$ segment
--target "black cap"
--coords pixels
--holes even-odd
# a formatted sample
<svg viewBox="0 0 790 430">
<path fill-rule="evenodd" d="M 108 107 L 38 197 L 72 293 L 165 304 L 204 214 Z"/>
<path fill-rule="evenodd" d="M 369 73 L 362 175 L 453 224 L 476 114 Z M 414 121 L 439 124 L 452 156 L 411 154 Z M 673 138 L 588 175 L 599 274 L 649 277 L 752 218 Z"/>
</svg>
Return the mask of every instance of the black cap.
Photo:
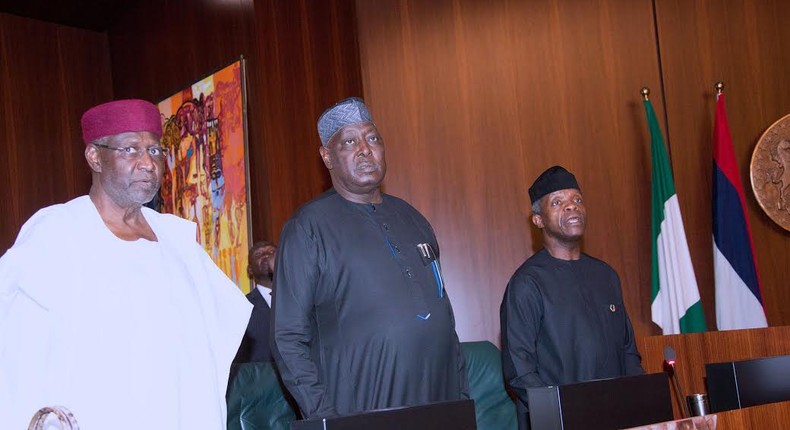
<svg viewBox="0 0 790 430">
<path fill-rule="evenodd" d="M 554 166 L 549 168 L 540 175 L 529 189 L 529 196 L 533 204 L 541 198 L 546 195 L 559 190 L 568 189 L 576 189 L 581 190 L 574 175 L 569 172 L 564 168 L 560 166 Z"/>
</svg>

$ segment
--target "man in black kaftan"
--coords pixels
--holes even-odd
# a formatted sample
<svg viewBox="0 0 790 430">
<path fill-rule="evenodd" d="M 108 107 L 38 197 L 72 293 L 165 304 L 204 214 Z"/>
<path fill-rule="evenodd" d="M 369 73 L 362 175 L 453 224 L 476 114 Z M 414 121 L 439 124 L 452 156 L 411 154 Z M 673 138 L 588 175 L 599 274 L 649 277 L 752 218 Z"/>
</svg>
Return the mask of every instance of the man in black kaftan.
<svg viewBox="0 0 790 430">
<path fill-rule="evenodd" d="M 439 261 L 437 240 L 429 223 L 418 211 L 401 199 L 382 193 L 379 188 L 386 171 L 383 142 L 364 104 L 358 99 L 347 99 L 326 111 L 319 120 L 319 134 L 322 139 L 321 156 L 332 177 L 333 188 L 304 206 L 286 223 L 281 234 L 275 274 L 273 350 L 283 381 L 301 408 L 305 418 L 326 417 L 384 408 L 414 405 L 469 397 L 467 378 L 450 302 L 445 291 Z"/>
<path fill-rule="evenodd" d="M 633 329 L 624 306 L 619 278 L 610 265 L 580 252 L 580 242 L 586 225 L 586 211 L 575 176 L 556 165 L 543 173 L 529 190 L 533 206 L 532 222 L 543 231 L 544 247 L 527 260 L 515 273 L 508 284 L 500 310 L 503 368 L 506 380 L 517 395 L 520 428 L 526 428 L 527 388 L 565 384 L 645 373 L 640 364 L 641 358 L 636 348 Z"/>
</svg>

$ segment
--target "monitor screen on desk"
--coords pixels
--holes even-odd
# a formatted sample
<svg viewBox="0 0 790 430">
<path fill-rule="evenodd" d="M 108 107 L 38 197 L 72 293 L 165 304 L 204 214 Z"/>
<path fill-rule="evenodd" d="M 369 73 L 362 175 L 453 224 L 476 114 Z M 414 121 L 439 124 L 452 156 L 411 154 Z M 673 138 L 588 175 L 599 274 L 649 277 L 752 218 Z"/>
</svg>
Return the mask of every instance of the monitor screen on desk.
<svg viewBox="0 0 790 430">
<path fill-rule="evenodd" d="M 711 363 L 706 365 L 706 381 L 708 389 L 709 399 L 712 412 L 717 412 L 777 402 L 790 400 L 790 355 L 779 356 L 748 360 L 719 363 Z"/>
<path fill-rule="evenodd" d="M 578 429 L 592 430 L 634 427 L 640 425 L 673 420 L 673 416 L 668 377 L 665 373 L 650 374 L 592 381 L 568 385 L 528 389 L 529 417 L 532 429 L 551 430 Z"/>
<path fill-rule="evenodd" d="M 474 404 L 474 400 L 458 400 L 454 401 L 440 402 L 417 406 L 386 409 L 365 412 L 359 414 L 320 419 L 294 421 L 291 426 L 291 430 L 405 430 L 476 430 L 476 424 Z"/>
</svg>

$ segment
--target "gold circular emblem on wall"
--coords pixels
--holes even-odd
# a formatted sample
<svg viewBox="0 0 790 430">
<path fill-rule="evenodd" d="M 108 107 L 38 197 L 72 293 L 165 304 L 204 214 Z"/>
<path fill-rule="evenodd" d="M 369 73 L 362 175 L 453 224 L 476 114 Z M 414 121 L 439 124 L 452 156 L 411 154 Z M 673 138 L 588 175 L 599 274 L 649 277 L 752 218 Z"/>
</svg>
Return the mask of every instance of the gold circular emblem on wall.
<svg viewBox="0 0 790 430">
<path fill-rule="evenodd" d="M 750 167 L 750 172 L 752 189 L 761 208 L 776 223 L 786 230 L 790 232 L 790 115 L 786 115 L 777 121 L 766 130 L 760 138 L 753 152 Z"/>
</svg>

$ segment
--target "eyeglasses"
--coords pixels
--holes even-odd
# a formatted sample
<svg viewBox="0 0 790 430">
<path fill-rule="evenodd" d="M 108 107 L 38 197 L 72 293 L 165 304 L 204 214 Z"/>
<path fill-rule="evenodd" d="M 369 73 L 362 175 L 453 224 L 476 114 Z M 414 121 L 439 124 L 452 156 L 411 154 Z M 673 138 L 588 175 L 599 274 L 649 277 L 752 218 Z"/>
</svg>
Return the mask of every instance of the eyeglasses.
<svg viewBox="0 0 790 430">
<path fill-rule="evenodd" d="M 138 148 L 134 146 L 118 147 L 112 147 L 104 144 L 92 143 L 93 146 L 116 151 L 122 156 L 120 157 L 131 160 L 140 158 L 145 151 L 153 158 L 162 158 L 169 154 L 169 148 L 154 146 L 146 148 Z"/>
</svg>

